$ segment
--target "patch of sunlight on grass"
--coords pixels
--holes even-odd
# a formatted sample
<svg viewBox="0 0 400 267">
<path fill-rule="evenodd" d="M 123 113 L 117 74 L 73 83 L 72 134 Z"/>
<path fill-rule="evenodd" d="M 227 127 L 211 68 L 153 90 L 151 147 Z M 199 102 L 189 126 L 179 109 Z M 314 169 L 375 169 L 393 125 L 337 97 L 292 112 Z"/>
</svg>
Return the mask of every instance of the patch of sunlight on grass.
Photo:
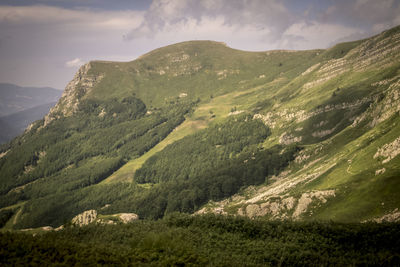
<svg viewBox="0 0 400 267">
<path fill-rule="evenodd" d="M 119 182 L 124 182 L 128 183 L 133 182 L 134 172 L 143 165 L 145 161 L 158 152 L 164 149 L 168 145 L 184 137 L 207 127 L 211 123 L 219 122 L 227 117 L 232 108 L 237 107 L 240 111 L 240 105 L 234 105 L 235 98 L 239 96 L 253 91 L 260 88 L 256 87 L 244 91 L 231 93 L 216 97 L 209 100 L 208 102 L 200 104 L 192 114 L 186 118 L 184 122 L 173 130 L 166 138 L 140 157 L 129 161 L 110 176 L 99 184 L 103 184 Z"/>
</svg>

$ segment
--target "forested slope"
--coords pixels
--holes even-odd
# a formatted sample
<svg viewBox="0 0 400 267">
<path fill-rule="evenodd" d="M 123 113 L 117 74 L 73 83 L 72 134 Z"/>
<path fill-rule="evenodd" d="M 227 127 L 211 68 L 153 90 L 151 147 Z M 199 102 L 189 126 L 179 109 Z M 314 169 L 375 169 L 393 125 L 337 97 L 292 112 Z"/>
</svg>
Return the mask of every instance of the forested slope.
<svg viewBox="0 0 400 267">
<path fill-rule="evenodd" d="M 155 50 L 131 62 L 110 62 L 94 61 L 82 66 L 65 90 L 60 100 L 44 119 L 35 123 L 22 135 L 0 148 L 0 209 L 10 211 L 6 228 L 24 228 L 48 225 L 59 226 L 85 210 L 94 209 L 103 214 L 134 212 L 142 218 L 160 218 L 172 212 L 209 212 L 278 219 L 314 219 L 346 221 L 362 221 L 387 216 L 395 218 L 400 202 L 397 196 L 400 185 L 399 139 L 400 83 L 400 27 L 364 40 L 340 44 L 326 50 L 248 52 L 231 49 L 220 43 L 205 41 L 184 42 Z"/>
</svg>

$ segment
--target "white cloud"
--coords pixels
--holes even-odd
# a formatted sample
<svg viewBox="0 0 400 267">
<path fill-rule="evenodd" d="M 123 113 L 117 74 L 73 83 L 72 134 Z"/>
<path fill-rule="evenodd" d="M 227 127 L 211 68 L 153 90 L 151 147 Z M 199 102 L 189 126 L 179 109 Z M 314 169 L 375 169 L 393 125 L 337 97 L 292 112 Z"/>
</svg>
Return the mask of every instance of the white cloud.
<svg viewBox="0 0 400 267">
<path fill-rule="evenodd" d="M 283 40 L 290 40 L 294 41 L 296 45 L 295 49 L 325 48 L 338 40 L 342 40 L 349 36 L 355 35 L 360 33 L 360 29 L 352 27 L 348 27 L 336 24 L 329 24 L 319 23 L 315 21 L 307 22 L 301 21 L 291 25 L 283 34 Z"/>
<path fill-rule="evenodd" d="M 77 58 L 73 59 L 69 61 L 66 62 L 65 65 L 70 68 L 75 67 L 79 67 L 84 64 L 84 60 L 83 62 L 80 58 Z"/>
<path fill-rule="evenodd" d="M 143 11 L 99 11 L 86 9 L 78 10 L 49 6 L 38 5 L 34 6 L 0 6 L 0 24 L 19 25 L 49 25 L 53 26 L 62 25 L 69 25 L 74 26 L 79 25 L 85 28 L 102 27 L 103 30 L 112 29 L 122 29 L 126 30 L 131 27 L 137 27 L 143 20 Z"/>
<path fill-rule="evenodd" d="M 374 0 L 361 0 L 350 2 L 343 0 L 336 0 L 324 11 L 320 11 L 317 16 L 310 16 L 311 5 L 305 12 L 297 14 L 290 10 L 287 2 L 275 0 L 170 0 L 154 0 L 151 6 L 145 13 L 142 23 L 133 27 L 131 31 L 124 36 L 126 41 L 132 40 L 136 42 L 140 40 L 146 40 L 150 43 L 169 44 L 191 39 L 208 39 L 226 42 L 230 47 L 249 50 L 290 49 L 301 49 L 326 48 L 339 41 L 347 41 L 365 37 L 390 27 L 394 26 L 397 18 L 392 14 L 398 14 L 393 10 L 400 8 L 391 0 L 382 0 L 382 4 Z M 371 14 L 371 22 L 377 22 L 373 24 L 364 23 L 365 14 Z M 360 24 L 352 23 L 353 17 L 364 22 Z"/>
<path fill-rule="evenodd" d="M 156 39 L 159 43 L 168 44 L 186 40 L 201 39 L 223 41 L 236 48 L 254 50 L 265 50 L 275 48 L 276 43 L 276 39 L 291 22 L 290 12 L 286 8 L 280 1 L 274 0 L 255 0 L 251 1 L 243 0 L 217 0 L 213 1 L 205 0 L 154 0 L 149 10 L 145 13 L 143 22 L 139 26 L 135 27 L 125 36 L 126 40 L 132 40 L 137 41 L 144 38 L 153 43 Z"/>
<path fill-rule="evenodd" d="M 163 30 L 156 33 L 148 40 L 157 43 L 165 45 L 188 40 L 210 40 L 228 42 L 230 46 L 247 50 L 266 50 L 269 44 L 265 43 L 262 38 L 270 33 L 270 29 L 266 27 L 262 28 L 259 28 L 253 25 L 226 24 L 226 19 L 222 16 L 214 17 L 204 16 L 197 20 L 192 18 L 174 23 L 166 23 L 163 28 Z"/>
</svg>

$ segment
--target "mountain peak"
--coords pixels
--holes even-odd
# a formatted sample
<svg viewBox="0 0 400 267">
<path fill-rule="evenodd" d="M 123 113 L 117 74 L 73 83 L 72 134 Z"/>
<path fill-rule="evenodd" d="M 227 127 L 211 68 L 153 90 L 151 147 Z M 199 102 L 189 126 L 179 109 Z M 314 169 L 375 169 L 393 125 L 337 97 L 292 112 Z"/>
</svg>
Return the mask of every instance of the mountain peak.
<svg viewBox="0 0 400 267">
<path fill-rule="evenodd" d="M 189 41 L 157 49 L 136 60 L 128 62 L 109 62 L 93 61 L 81 67 L 65 90 L 63 96 L 44 121 L 37 122 L 32 129 L 2 148 L 0 163 L 0 204 L 21 210 L 14 227 L 21 228 L 45 225 L 57 226 L 86 210 L 95 210 L 99 214 L 136 213 L 142 218 L 159 218 L 176 211 L 191 213 L 198 211 L 274 219 L 360 221 L 396 218 L 400 206 L 399 193 L 400 71 L 400 38 L 399 27 L 368 39 L 340 44 L 326 50 L 247 52 L 229 48 L 218 42 L 206 41 Z"/>
<path fill-rule="evenodd" d="M 104 76 L 100 74 L 90 74 L 89 72 L 91 69 L 94 62 L 89 62 L 80 67 L 73 79 L 69 82 L 64 91 L 60 99 L 56 105 L 50 110 L 49 114 L 45 117 L 45 121 L 44 126 L 50 123 L 53 119 L 58 118 L 61 116 L 70 116 L 78 110 L 79 104 L 81 99 L 85 97 Z"/>
</svg>

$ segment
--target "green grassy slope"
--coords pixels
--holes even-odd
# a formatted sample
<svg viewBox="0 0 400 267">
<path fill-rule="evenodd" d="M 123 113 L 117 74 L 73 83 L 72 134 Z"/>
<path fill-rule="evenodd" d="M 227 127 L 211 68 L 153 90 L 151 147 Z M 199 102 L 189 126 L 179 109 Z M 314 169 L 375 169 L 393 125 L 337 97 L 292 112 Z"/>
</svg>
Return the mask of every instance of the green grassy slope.
<svg viewBox="0 0 400 267">
<path fill-rule="evenodd" d="M 210 202 L 203 211 L 237 213 L 252 217 L 263 216 L 275 218 L 314 219 L 349 221 L 361 221 L 384 216 L 395 218 L 400 204 L 398 196 L 400 172 L 398 137 L 399 137 L 399 112 L 400 108 L 399 95 L 400 86 L 399 57 L 399 27 L 372 38 L 359 42 L 335 46 L 320 55 L 335 55 L 344 46 L 351 49 L 341 53 L 341 57 L 335 56 L 327 62 L 322 62 L 309 72 L 293 80 L 292 85 L 281 87 L 277 94 L 284 99 L 274 103 L 275 108 L 267 108 L 260 112 L 265 122 L 273 127 L 272 137 L 266 140 L 264 146 L 268 147 L 282 141 L 291 142 L 295 141 L 305 146 L 290 167 L 281 175 L 273 179 L 274 183 L 246 191 L 230 199 L 216 203 Z M 387 156 L 377 156 L 378 149 L 383 149 Z M 307 75 L 313 79 L 306 79 Z"/>
<path fill-rule="evenodd" d="M 58 226 L 86 209 L 101 209 L 101 213 L 136 212 L 142 217 L 157 218 L 174 211 L 193 211 L 225 213 L 239 214 L 254 217 L 355 221 L 366 220 L 396 212 L 400 202 L 396 196 L 399 186 L 398 138 L 400 74 L 400 27 L 368 39 L 337 45 L 327 50 L 248 52 L 231 49 L 220 43 L 205 41 L 184 42 L 155 50 L 130 63 L 93 61 L 82 67 L 66 89 L 62 98 L 43 121 L 37 122 L 30 131 L 1 147 L 0 170 L 0 208 L 14 210 L 13 227 L 18 228 L 48 225 Z M 191 161 L 193 171 L 182 174 L 180 167 Z M 199 148 L 186 163 L 185 154 L 191 148 Z M 236 138 L 253 141 L 238 145 Z M 169 176 L 158 181 L 160 170 Z M 218 140 L 217 136 L 224 136 L 225 140 Z M 382 155 L 375 156 L 379 148 Z M 264 127 L 268 134 L 262 134 Z"/>
<path fill-rule="evenodd" d="M 194 100 L 199 98 L 203 100 L 226 93 L 255 86 L 273 80 L 280 74 L 290 79 L 296 76 L 311 64 L 319 51 L 295 52 L 248 52 L 231 49 L 222 44 L 208 41 L 193 41 L 165 47 L 149 53 L 134 61 L 126 63 L 107 63 L 95 62 L 92 72 L 107 73 L 96 90 L 94 97 L 105 98 L 123 95 L 133 90 L 148 106 L 158 106 L 173 100 L 183 93 L 187 94 L 187 98 Z"/>
</svg>

